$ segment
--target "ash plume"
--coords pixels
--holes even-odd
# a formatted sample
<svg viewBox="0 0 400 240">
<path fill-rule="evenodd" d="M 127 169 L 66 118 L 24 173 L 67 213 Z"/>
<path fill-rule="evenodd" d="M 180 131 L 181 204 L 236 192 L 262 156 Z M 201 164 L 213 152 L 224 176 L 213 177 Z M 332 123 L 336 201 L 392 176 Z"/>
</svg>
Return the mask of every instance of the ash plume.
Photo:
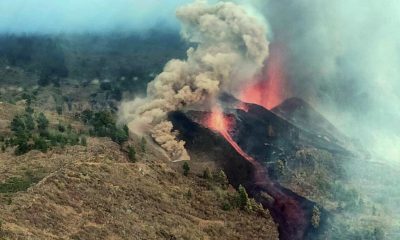
<svg viewBox="0 0 400 240">
<path fill-rule="evenodd" d="M 172 59 L 166 64 L 162 73 L 149 83 L 146 97 L 122 103 L 120 109 L 120 120 L 127 123 L 131 131 L 139 134 L 150 133 L 158 144 L 164 148 L 173 159 L 189 158 L 182 142 L 178 142 L 172 130 L 172 125 L 165 120 L 168 112 L 185 108 L 201 103 L 206 104 L 212 104 L 217 96 L 222 91 L 234 91 L 239 86 L 241 81 L 248 79 L 260 70 L 268 54 L 268 42 L 266 38 L 266 27 L 261 20 L 253 16 L 242 7 L 230 2 L 221 2 L 211 6 L 205 1 L 197 1 L 193 3 L 179 8 L 176 14 L 182 25 L 182 37 L 193 46 L 187 50 L 187 60 Z"/>
</svg>

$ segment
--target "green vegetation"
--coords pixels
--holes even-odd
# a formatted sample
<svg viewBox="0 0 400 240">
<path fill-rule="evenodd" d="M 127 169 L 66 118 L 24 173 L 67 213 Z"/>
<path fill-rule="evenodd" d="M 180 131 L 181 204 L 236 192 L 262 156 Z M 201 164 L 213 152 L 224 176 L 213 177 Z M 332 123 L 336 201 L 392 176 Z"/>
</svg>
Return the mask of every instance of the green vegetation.
<svg viewBox="0 0 400 240">
<path fill-rule="evenodd" d="M 40 113 L 39 114 L 39 115 L 37 119 L 37 124 L 38 130 L 42 132 L 46 130 L 49 124 L 49 121 L 48 120 L 42 112 Z"/>
<path fill-rule="evenodd" d="M 146 145 L 147 143 L 145 138 L 144 135 L 141 139 L 141 143 L 140 144 L 142 153 L 145 153 L 146 151 Z"/>
<path fill-rule="evenodd" d="M 314 228 L 318 228 L 320 224 L 320 217 L 321 213 L 319 207 L 315 205 L 313 208 L 312 218 L 311 219 L 311 223 Z"/>
<path fill-rule="evenodd" d="M 103 111 L 95 112 L 88 110 L 82 112 L 80 117 L 82 121 L 90 126 L 91 128 L 89 132 L 92 136 L 103 137 L 110 137 L 115 143 L 121 144 L 129 139 L 129 132 L 126 126 L 121 127 L 117 126 L 116 121 L 114 117 L 111 113 L 107 111 Z"/>
<path fill-rule="evenodd" d="M 29 180 L 21 178 L 14 177 L 9 179 L 5 182 L 0 184 L 0 193 L 13 193 L 21 191 L 25 191 L 27 189 L 31 186 L 31 182 Z"/>
<path fill-rule="evenodd" d="M 61 105 L 57 105 L 59 106 L 56 106 L 56 111 L 58 115 L 62 115 L 63 109 Z"/>
<path fill-rule="evenodd" d="M 134 147 L 130 145 L 129 147 L 128 145 L 128 159 L 132 162 L 136 162 L 136 153 Z"/>
<path fill-rule="evenodd" d="M 233 195 L 229 194 L 222 199 L 222 206 L 221 206 L 223 210 L 228 211 L 234 209 L 240 209 L 245 211 L 249 213 L 256 213 L 260 215 L 260 216 L 267 217 L 268 215 L 267 213 L 261 204 L 257 203 L 254 199 L 249 197 L 245 188 L 241 185 L 240 184 L 237 190 Z"/>
<path fill-rule="evenodd" d="M 82 136 L 80 139 L 80 144 L 83 146 L 87 146 L 87 140 L 85 136 Z"/>
<path fill-rule="evenodd" d="M 224 171 L 222 170 L 221 170 L 218 172 L 213 174 L 213 180 L 220 185 L 223 189 L 227 189 L 229 185 L 229 182 L 227 177 Z"/>
<path fill-rule="evenodd" d="M 256 213 L 263 217 L 267 217 L 268 215 L 261 204 L 257 203 L 254 199 L 249 197 L 247 192 L 245 188 L 241 185 L 239 185 L 237 190 L 232 195 L 232 191 L 226 191 L 229 187 L 229 182 L 227 177 L 224 171 L 222 170 L 211 173 L 209 168 L 206 168 L 203 172 L 203 179 L 207 180 L 208 188 L 216 192 L 220 195 L 221 207 L 223 210 L 228 211 L 235 209 L 240 209 L 250 213 Z"/>
<path fill-rule="evenodd" d="M 183 174 L 186 176 L 188 176 L 190 170 L 190 166 L 189 166 L 188 162 L 184 162 L 183 166 L 182 164 Z"/>
<path fill-rule="evenodd" d="M 2 220 L 0 218 L 0 237 L 4 237 L 4 233 L 3 224 Z"/>
<path fill-rule="evenodd" d="M 29 187 L 38 182 L 41 180 L 41 177 L 37 176 L 33 173 L 29 171 L 27 171 L 23 177 L 12 177 L 8 179 L 4 182 L 0 184 L 0 193 L 13 193 L 22 191 L 26 191 Z"/>
<path fill-rule="evenodd" d="M 238 190 L 238 199 L 237 197 L 238 206 L 243 210 L 249 210 L 250 205 L 250 201 L 246 190 L 242 185 L 239 185 Z"/>
<path fill-rule="evenodd" d="M 283 176 L 285 173 L 285 162 L 282 160 L 278 160 L 276 163 L 276 165 L 277 171 L 280 176 Z"/>
<path fill-rule="evenodd" d="M 58 124 L 56 129 L 49 128 L 49 121 L 43 113 L 34 114 L 34 111 L 28 106 L 23 114 L 16 115 L 11 122 L 10 128 L 13 132 L 13 136 L 5 141 L 4 151 L 8 146 L 15 146 L 15 155 L 21 155 L 26 153 L 33 149 L 39 150 L 43 152 L 47 152 L 52 147 L 58 146 L 63 147 L 68 144 L 71 145 L 75 145 L 79 144 L 79 135 L 70 127 L 67 128 L 60 123 Z"/>
<path fill-rule="evenodd" d="M 33 148 L 39 150 L 43 152 L 47 152 L 47 151 L 49 147 L 48 143 L 47 142 L 44 138 L 40 137 L 34 139 L 34 143 Z"/>
<path fill-rule="evenodd" d="M 211 179 L 211 173 L 209 168 L 207 167 L 203 172 L 203 178 L 207 180 Z"/>
</svg>

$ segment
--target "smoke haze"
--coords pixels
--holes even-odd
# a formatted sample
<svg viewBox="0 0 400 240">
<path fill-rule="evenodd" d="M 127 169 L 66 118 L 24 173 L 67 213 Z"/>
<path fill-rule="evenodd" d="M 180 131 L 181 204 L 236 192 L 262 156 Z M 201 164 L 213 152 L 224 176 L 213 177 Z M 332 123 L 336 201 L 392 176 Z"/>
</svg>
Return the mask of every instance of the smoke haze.
<svg viewBox="0 0 400 240">
<path fill-rule="evenodd" d="M 400 179 L 394 172 L 398 172 L 400 160 L 400 41 L 400 2 L 395 0 L 372 1 L 368 0 L 339 0 L 331 1 L 309 0 L 269 0 L 267 1 L 254 1 L 259 9 L 263 9 L 274 37 L 272 41 L 285 47 L 284 65 L 287 87 L 292 95 L 302 98 L 311 103 L 343 132 L 360 143 L 361 147 L 370 154 L 369 159 L 357 159 L 346 168 L 350 183 L 357 187 L 358 191 L 388 210 L 387 221 L 383 224 L 389 229 L 386 233 L 387 239 L 399 239 L 400 213 L 397 206 L 400 196 L 398 186 Z M 350 226 L 357 225 L 357 221 L 352 220 L 343 225 Z M 337 221 L 342 222 L 346 217 L 338 216 Z M 340 236 L 345 229 L 341 229 L 336 235 Z M 353 214 L 351 218 L 358 219 Z"/>
<path fill-rule="evenodd" d="M 285 45 L 286 49 L 285 71 L 288 78 L 290 91 L 295 95 L 311 102 L 333 122 L 348 135 L 361 141 L 380 161 L 384 159 L 400 163 L 400 129 L 397 125 L 400 121 L 400 30 L 400 2 L 395 0 L 375 1 L 353 0 L 324 1 L 312 0 L 289 1 L 268 0 L 270 1 L 258 1 L 259 7 L 265 10 L 265 15 L 269 22 L 274 36 L 274 41 Z"/>
</svg>

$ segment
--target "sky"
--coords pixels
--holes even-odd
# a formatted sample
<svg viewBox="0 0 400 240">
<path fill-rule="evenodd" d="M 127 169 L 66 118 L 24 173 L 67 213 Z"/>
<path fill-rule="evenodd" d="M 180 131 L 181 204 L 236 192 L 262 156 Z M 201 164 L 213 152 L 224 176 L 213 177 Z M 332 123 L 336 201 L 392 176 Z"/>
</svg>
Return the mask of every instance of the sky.
<svg viewBox="0 0 400 240">
<path fill-rule="evenodd" d="M 191 2 L 188 0 L 84 0 L 0 0 L 0 33 L 44 33 L 89 32 L 120 31 L 145 30 L 154 26 L 171 27 L 177 27 L 178 23 L 175 17 L 175 9 L 184 3 Z"/>
</svg>

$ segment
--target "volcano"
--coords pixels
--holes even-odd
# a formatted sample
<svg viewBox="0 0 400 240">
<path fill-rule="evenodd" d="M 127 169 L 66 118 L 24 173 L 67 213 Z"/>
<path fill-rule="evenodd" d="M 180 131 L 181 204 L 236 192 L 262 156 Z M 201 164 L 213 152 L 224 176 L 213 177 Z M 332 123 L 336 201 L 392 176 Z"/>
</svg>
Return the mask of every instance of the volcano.
<svg viewBox="0 0 400 240">
<path fill-rule="evenodd" d="M 270 211 L 279 227 L 280 239 L 286 240 L 307 239 L 315 239 L 316 235 L 321 234 L 326 226 L 327 212 L 322 209 L 320 226 L 316 229 L 311 223 L 312 214 L 315 203 L 276 182 L 276 170 L 269 167 L 269 163 L 281 160 L 290 161 L 297 150 L 306 146 L 342 154 L 351 154 L 344 146 L 342 135 L 325 119 L 306 103 L 299 99 L 289 99 L 270 111 L 261 106 L 242 102 L 229 95 L 225 94 L 220 97 L 221 109 L 210 112 L 200 111 L 173 112 L 169 114 L 169 119 L 179 133 L 178 137 L 186 142 L 186 147 L 192 159 L 204 159 L 205 155 L 225 171 L 231 184 L 237 188 L 241 183 L 254 198 Z M 316 126 L 307 123 L 307 118 L 318 119 Z M 324 126 L 329 126 L 325 130 Z"/>
</svg>

